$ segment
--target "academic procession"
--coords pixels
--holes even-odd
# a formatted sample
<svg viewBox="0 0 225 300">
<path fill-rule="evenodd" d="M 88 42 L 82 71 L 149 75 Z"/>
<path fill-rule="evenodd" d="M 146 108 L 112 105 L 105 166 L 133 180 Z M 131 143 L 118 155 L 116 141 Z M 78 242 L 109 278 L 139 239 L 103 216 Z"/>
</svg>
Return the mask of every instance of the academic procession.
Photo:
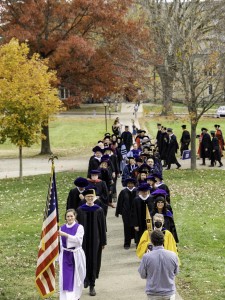
<svg viewBox="0 0 225 300">
<path fill-rule="evenodd" d="M 123 125 L 117 116 L 109 133 L 107 132 L 97 140 L 92 149 L 92 153 L 87 164 L 86 176 L 79 176 L 74 179 L 74 188 L 70 189 L 65 204 L 65 224 L 57 228 L 58 220 L 57 187 L 54 164 L 55 156 L 51 157 L 52 169 L 39 250 L 36 274 L 36 285 L 41 297 L 48 297 L 54 294 L 57 285 L 55 271 L 55 263 L 59 272 L 59 282 L 58 291 L 60 300 L 72 300 L 85 299 L 89 296 L 94 296 L 98 299 L 103 299 L 101 293 L 110 299 L 130 299 L 145 298 L 144 293 L 148 299 L 175 299 L 176 295 L 175 278 L 179 271 L 181 261 L 178 257 L 179 239 L 173 212 L 173 200 L 171 196 L 170 188 L 163 179 L 164 170 L 169 170 L 173 163 L 178 170 L 182 166 L 176 159 L 176 154 L 179 147 L 172 129 L 163 127 L 158 122 L 158 132 L 156 137 L 151 137 L 145 130 L 140 128 L 139 121 L 135 118 Z M 115 247 L 111 257 L 104 257 L 107 248 Z M 119 269 L 123 270 L 123 282 L 119 282 L 116 273 Z M 112 239 L 116 236 L 116 243 L 111 244 Z M 160 151 L 164 151 L 164 157 L 160 156 Z M 124 288 L 129 291 L 125 293 L 121 292 Z M 153 232 L 158 232 L 155 237 Z M 181 299 L 178 294 L 176 299 Z M 149 263 L 153 258 L 153 264 Z M 104 267 L 103 276 L 101 271 Z"/>
</svg>

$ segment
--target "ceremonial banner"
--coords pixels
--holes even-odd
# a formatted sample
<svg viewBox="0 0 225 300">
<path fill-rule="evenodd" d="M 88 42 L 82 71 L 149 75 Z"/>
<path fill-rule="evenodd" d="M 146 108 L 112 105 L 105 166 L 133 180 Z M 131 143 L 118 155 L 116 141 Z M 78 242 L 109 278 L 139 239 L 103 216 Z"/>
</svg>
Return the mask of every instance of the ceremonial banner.
<svg viewBox="0 0 225 300">
<path fill-rule="evenodd" d="M 57 258 L 59 250 L 58 235 L 58 210 L 57 195 L 55 175 L 54 165 L 52 162 L 52 169 L 49 186 L 47 197 L 45 210 L 43 223 L 42 227 L 41 238 L 38 254 L 37 266 L 36 271 L 36 286 L 42 298 L 46 298 L 50 296 L 54 293 L 55 289 L 55 259 Z"/>
</svg>

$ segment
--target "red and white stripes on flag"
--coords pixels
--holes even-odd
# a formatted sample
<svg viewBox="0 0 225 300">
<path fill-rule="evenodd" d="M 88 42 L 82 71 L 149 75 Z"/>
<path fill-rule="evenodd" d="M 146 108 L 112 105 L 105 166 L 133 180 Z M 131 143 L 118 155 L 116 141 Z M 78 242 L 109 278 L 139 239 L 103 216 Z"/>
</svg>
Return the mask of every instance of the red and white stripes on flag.
<svg viewBox="0 0 225 300">
<path fill-rule="evenodd" d="M 36 271 L 36 286 L 42 298 L 46 298 L 50 296 L 54 293 L 55 289 L 55 259 L 57 258 L 59 250 L 58 235 L 58 210 L 57 195 L 55 175 L 54 165 L 52 162 L 52 170 L 51 174 L 50 181 L 46 203 L 44 218 L 42 228 L 41 239 L 38 254 L 37 266 Z"/>
</svg>

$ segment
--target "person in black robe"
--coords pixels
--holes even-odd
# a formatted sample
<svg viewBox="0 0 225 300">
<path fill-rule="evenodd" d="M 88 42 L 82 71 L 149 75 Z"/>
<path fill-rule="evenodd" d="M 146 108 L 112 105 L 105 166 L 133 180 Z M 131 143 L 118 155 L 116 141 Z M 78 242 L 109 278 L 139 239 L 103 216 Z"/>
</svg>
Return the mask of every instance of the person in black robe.
<svg viewBox="0 0 225 300">
<path fill-rule="evenodd" d="M 161 143 L 161 147 L 160 158 L 162 162 L 163 160 L 163 167 L 166 167 L 167 165 L 166 158 L 167 160 L 167 152 L 169 141 L 169 136 L 166 130 L 167 130 L 166 127 L 162 127 L 161 132 L 162 130 L 160 145 Z"/>
<path fill-rule="evenodd" d="M 103 209 L 105 216 L 107 216 L 109 200 L 109 194 L 107 186 L 105 182 L 105 181 L 102 180 L 98 178 L 101 173 L 100 170 L 92 170 L 90 171 L 91 177 L 91 179 L 88 179 L 89 184 L 91 184 L 96 187 L 96 196 L 102 203 L 102 205 L 100 205 Z"/>
<path fill-rule="evenodd" d="M 163 178 L 161 174 L 159 173 L 153 173 L 152 175 L 155 177 L 156 181 L 155 185 L 156 189 L 160 189 L 165 190 L 167 195 L 166 198 L 167 202 L 170 204 L 170 191 L 167 185 L 163 182 Z"/>
<path fill-rule="evenodd" d="M 163 227 L 168 230 L 172 233 L 176 243 L 179 243 L 179 241 L 178 237 L 174 220 L 173 215 L 169 209 L 168 209 L 166 200 L 164 196 L 160 195 L 159 195 L 155 198 L 154 207 L 152 211 L 152 219 L 156 213 L 158 213 L 163 214 L 164 218 L 164 222 Z"/>
<path fill-rule="evenodd" d="M 146 179 L 146 181 L 150 186 L 150 194 L 156 190 L 157 189 L 155 185 L 157 181 L 156 180 L 154 176 L 152 175 L 148 175 Z"/>
<path fill-rule="evenodd" d="M 99 169 L 98 168 L 101 162 L 101 158 L 103 154 L 103 149 L 100 148 L 100 146 L 95 146 L 92 150 L 94 153 L 94 155 L 90 157 L 89 161 L 88 168 L 87 178 L 91 178 L 90 173 L 91 170 Z"/>
<path fill-rule="evenodd" d="M 104 213 L 102 208 L 94 203 L 94 196 L 95 192 L 92 188 L 92 190 L 85 190 L 84 195 L 86 203 L 81 206 L 77 209 L 77 220 L 79 224 L 83 225 L 84 229 L 84 235 L 82 247 L 85 253 L 86 257 L 86 276 L 84 286 L 86 289 L 89 285 L 90 287 L 89 293 L 92 297 L 96 295 L 95 286 L 95 281 L 99 276 L 101 264 L 102 249 L 104 249 L 106 242 L 106 229 L 105 218 Z"/>
<path fill-rule="evenodd" d="M 182 158 L 183 152 L 184 150 L 188 150 L 189 149 L 190 139 L 190 134 L 188 130 L 186 129 L 186 125 L 183 125 L 181 126 L 183 130 L 182 135 L 180 141 L 181 145 L 180 152 Z"/>
<path fill-rule="evenodd" d="M 74 209 L 76 211 L 79 206 L 80 206 L 80 202 L 84 199 L 83 193 L 85 189 L 85 187 L 89 185 L 89 183 L 87 179 L 86 178 L 78 177 L 74 182 L 74 183 L 76 186 L 75 188 L 70 190 L 67 199 L 66 210 L 70 209 Z"/>
<path fill-rule="evenodd" d="M 209 131 L 205 128 L 203 128 L 201 129 L 202 133 L 202 138 L 200 148 L 200 156 L 202 159 L 202 165 L 206 165 L 205 163 L 205 159 L 208 158 L 210 158 L 211 154 L 211 138 L 207 131 Z"/>
<path fill-rule="evenodd" d="M 131 147 L 133 143 L 133 139 L 132 134 L 129 130 L 129 126 L 125 126 L 125 131 L 122 133 L 121 137 L 126 147 L 127 152 L 129 152 Z"/>
<path fill-rule="evenodd" d="M 131 241 L 134 237 L 134 227 L 132 226 L 131 217 L 131 209 L 133 204 L 134 198 L 135 198 L 137 193 L 136 190 L 135 186 L 136 184 L 136 180 L 132 178 L 129 178 L 125 180 L 125 186 L 126 186 L 119 194 L 118 199 L 115 216 L 118 217 L 120 216 L 118 215 L 122 215 L 122 217 L 124 228 L 124 249 L 129 249 L 131 244 Z"/>
<path fill-rule="evenodd" d="M 161 153 L 162 147 L 161 141 L 162 133 L 162 125 L 159 123 L 157 123 L 157 129 L 158 129 L 156 137 L 156 141 L 159 153 Z"/>
<path fill-rule="evenodd" d="M 145 183 L 138 186 L 138 196 L 135 198 L 133 202 L 131 216 L 132 214 L 131 220 L 135 230 L 135 241 L 137 246 L 143 233 L 147 228 L 146 221 L 146 206 L 148 207 L 149 211 L 150 214 L 154 206 L 154 198 L 150 196 L 150 188 L 149 184 Z"/>
<path fill-rule="evenodd" d="M 216 161 L 220 162 L 219 163 L 219 167 L 222 167 L 223 165 L 221 161 L 221 154 L 219 142 L 218 138 L 216 137 L 216 133 L 215 131 L 211 131 L 210 133 L 212 138 L 211 143 L 211 150 L 212 148 L 211 155 L 211 163 L 210 167 L 214 167 L 215 164 L 216 166 Z"/>
<path fill-rule="evenodd" d="M 177 160 L 176 155 L 177 151 L 179 148 L 176 136 L 174 135 L 172 130 L 171 128 L 167 128 L 167 132 L 169 135 L 169 140 L 167 152 L 167 159 L 166 157 L 167 166 L 166 170 L 169 170 L 171 168 L 171 164 L 176 164 L 178 170 L 181 166 L 180 164 Z"/>
</svg>

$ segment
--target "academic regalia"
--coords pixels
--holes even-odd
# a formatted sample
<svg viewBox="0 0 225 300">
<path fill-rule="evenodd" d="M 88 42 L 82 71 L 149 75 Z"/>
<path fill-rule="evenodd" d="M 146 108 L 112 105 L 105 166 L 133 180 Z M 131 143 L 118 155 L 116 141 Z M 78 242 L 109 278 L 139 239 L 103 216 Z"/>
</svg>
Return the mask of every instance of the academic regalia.
<svg viewBox="0 0 225 300">
<path fill-rule="evenodd" d="M 131 211 L 134 199 L 136 196 L 136 189 L 128 190 L 130 189 L 126 188 L 122 190 L 121 191 L 119 195 L 115 214 L 117 217 L 122 214 L 122 218 L 124 227 L 124 247 L 130 247 L 131 241 L 134 237 L 134 229 L 132 225 L 131 216 Z"/>
<path fill-rule="evenodd" d="M 95 280 L 99 275 L 101 265 L 101 261 L 102 247 L 106 245 L 106 233 L 105 218 L 104 213 L 102 208 L 95 204 L 92 206 L 88 206 L 86 203 L 77 209 L 77 221 L 84 226 L 84 233 L 83 244 L 82 246 L 86 256 L 86 280 L 91 286 L 95 286 Z"/>
<path fill-rule="evenodd" d="M 146 252 L 147 250 L 148 245 L 151 243 L 150 238 L 150 234 L 148 230 L 145 230 L 141 237 L 141 238 L 136 250 L 136 255 L 141 259 Z M 163 229 L 162 231 L 164 234 L 164 249 L 172 251 L 178 255 L 178 253 L 176 243 L 173 236 L 169 230 Z"/>
<path fill-rule="evenodd" d="M 88 166 L 88 170 L 87 177 L 90 178 L 91 178 L 91 175 L 90 174 L 91 170 L 94 170 L 98 169 L 101 162 L 101 158 L 98 158 L 94 155 L 90 157 Z"/>
<path fill-rule="evenodd" d="M 123 170 L 122 177 L 121 182 L 122 180 L 122 184 L 125 188 L 125 184 L 124 183 L 127 178 L 135 178 L 133 174 L 133 170 L 137 168 L 137 165 L 133 165 L 127 164 Z"/>
<path fill-rule="evenodd" d="M 83 193 L 82 192 L 81 193 L 77 187 L 75 188 L 70 190 L 69 194 L 68 195 L 67 201 L 66 210 L 71 209 L 77 210 L 77 209 L 80 205 L 81 200 L 79 196 L 79 195 Z"/>
<path fill-rule="evenodd" d="M 123 143 L 125 144 L 127 152 L 129 152 L 131 147 L 133 143 L 133 138 L 131 132 L 127 131 L 124 131 L 121 136 L 122 140 L 123 138 Z"/>
<path fill-rule="evenodd" d="M 190 134 L 188 130 L 183 130 L 180 142 L 181 144 L 181 146 L 180 151 L 182 157 L 182 155 L 184 150 L 188 150 L 190 142 Z"/>
<path fill-rule="evenodd" d="M 167 132 L 163 132 L 161 136 L 161 142 L 160 140 L 161 148 L 161 152 L 159 153 L 160 155 L 160 159 L 164 161 L 164 165 L 166 165 L 167 153 L 169 141 L 169 137 Z"/>
<path fill-rule="evenodd" d="M 179 148 L 176 137 L 173 133 L 170 137 L 169 135 L 169 141 L 167 151 L 167 155 L 166 162 L 168 166 L 167 168 L 170 169 L 171 164 L 176 164 L 179 168 L 180 166 L 176 158 L 177 149 L 178 151 Z"/>
<path fill-rule="evenodd" d="M 202 137 L 200 151 L 200 155 L 203 160 L 203 164 L 205 164 L 205 158 L 210 158 L 211 152 L 211 140 L 210 135 L 206 132 L 205 132 Z"/>
<path fill-rule="evenodd" d="M 96 188 L 96 196 L 99 196 L 100 201 L 104 204 L 102 205 L 100 205 L 103 209 L 106 217 L 107 214 L 109 201 L 109 192 L 106 184 L 104 180 L 99 179 L 95 180 L 89 179 L 88 180 L 90 184 L 95 186 Z"/>
<path fill-rule="evenodd" d="M 82 248 L 82 244 L 84 232 L 83 226 L 78 224 L 79 223 L 75 223 L 70 225 L 66 224 L 61 227 L 60 230 L 69 234 L 69 237 L 67 238 L 63 236 L 60 237 L 60 243 L 59 266 L 59 271 L 60 269 L 59 277 L 60 285 L 59 283 L 60 296 L 60 300 L 76 300 L 80 299 L 82 293 L 83 285 L 86 274 L 86 260 L 84 252 Z"/>
<path fill-rule="evenodd" d="M 167 185 L 163 182 L 158 183 L 158 182 L 155 184 L 156 190 L 159 189 L 165 190 L 167 194 L 166 196 L 166 200 L 170 205 L 170 191 Z"/>
<path fill-rule="evenodd" d="M 223 135 L 221 129 L 217 128 L 216 127 L 216 131 L 215 135 L 218 139 L 220 150 L 221 155 L 222 155 L 224 148 L 224 142 Z"/>
<path fill-rule="evenodd" d="M 139 227 L 139 231 L 135 231 L 135 241 L 137 245 L 143 233 L 147 228 L 146 221 L 146 204 L 147 204 L 150 214 L 154 206 L 154 198 L 149 196 L 146 200 L 141 200 L 143 199 L 139 196 L 136 197 L 133 202 L 132 211 L 132 225 L 135 227 Z"/>
<path fill-rule="evenodd" d="M 218 138 L 214 136 L 212 139 L 211 144 L 211 150 L 212 148 L 211 155 L 211 166 L 215 166 L 214 165 L 217 160 L 220 164 L 220 166 L 222 166 L 221 159 L 221 152 L 219 143 Z"/>
<path fill-rule="evenodd" d="M 172 213 L 168 210 L 167 210 L 166 214 L 162 214 L 164 215 L 164 228 L 170 231 L 172 234 L 177 244 L 178 242 L 179 244 L 179 241 L 177 233 L 176 228 L 173 217 Z"/>
</svg>

